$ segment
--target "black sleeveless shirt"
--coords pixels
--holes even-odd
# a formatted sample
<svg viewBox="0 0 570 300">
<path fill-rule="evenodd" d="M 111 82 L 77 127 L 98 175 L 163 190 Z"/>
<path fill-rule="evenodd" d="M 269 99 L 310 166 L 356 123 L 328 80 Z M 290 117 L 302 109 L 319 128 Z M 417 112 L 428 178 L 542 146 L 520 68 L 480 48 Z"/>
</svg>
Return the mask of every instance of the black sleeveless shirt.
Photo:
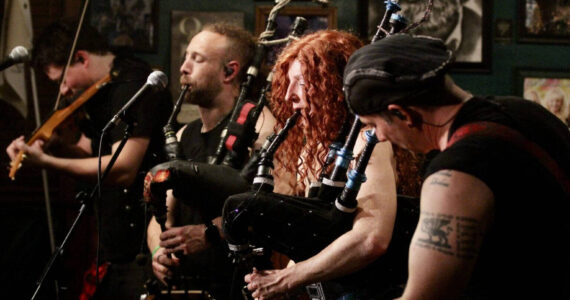
<svg viewBox="0 0 570 300">
<path fill-rule="evenodd" d="M 506 140 L 487 136 L 471 135 L 460 140 L 434 158 L 428 167 L 426 177 L 442 169 L 451 169 L 469 174 L 483 181 L 492 190 L 495 201 L 494 221 L 486 235 L 469 286 L 464 295 L 465 299 L 570 299 L 570 247 L 566 241 L 570 236 L 570 220 L 568 216 L 570 201 L 558 182 L 553 177 L 532 155 Z M 491 121 L 510 127 L 538 145 L 554 159 L 565 172 L 570 177 L 570 133 L 567 127 L 545 109 L 531 101 L 513 98 L 475 98 L 467 102 L 460 110 L 450 129 L 450 136 L 462 125 L 479 121 Z"/>
</svg>

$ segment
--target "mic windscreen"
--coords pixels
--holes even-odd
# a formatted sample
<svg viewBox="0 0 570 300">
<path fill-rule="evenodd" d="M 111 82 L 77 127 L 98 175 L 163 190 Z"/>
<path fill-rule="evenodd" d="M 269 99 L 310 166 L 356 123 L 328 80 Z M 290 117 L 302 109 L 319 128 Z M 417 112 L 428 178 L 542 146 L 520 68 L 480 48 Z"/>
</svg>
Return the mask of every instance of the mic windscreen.
<svg viewBox="0 0 570 300">
<path fill-rule="evenodd" d="M 168 83 L 168 79 L 166 75 L 163 72 L 159 71 L 154 71 L 148 76 L 146 84 L 162 89 L 166 88 L 166 87 Z"/>
<path fill-rule="evenodd" d="M 17 62 L 21 62 L 28 61 L 30 57 L 29 56 L 29 52 L 25 47 L 21 46 L 17 46 L 13 48 L 9 55 L 9 57 L 13 60 Z"/>
</svg>

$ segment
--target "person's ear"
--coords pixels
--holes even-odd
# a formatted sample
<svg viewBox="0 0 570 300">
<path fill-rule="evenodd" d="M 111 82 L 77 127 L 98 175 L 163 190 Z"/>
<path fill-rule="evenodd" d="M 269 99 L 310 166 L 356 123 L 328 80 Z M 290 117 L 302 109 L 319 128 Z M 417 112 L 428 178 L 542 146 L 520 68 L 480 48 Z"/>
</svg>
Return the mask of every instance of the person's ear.
<svg viewBox="0 0 570 300">
<path fill-rule="evenodd" d="M 417 112 L 407 108 L 403 108 L 402 106 L 395 104 L 391 104 L 389 105 L 388 106 L 388 110 L 389 114 L 394 116 L 407 124 L 407 126 L 411 128 L 412 127 L 417 126 L 419 123 L 418 116 Z"/>
<path fill-rule="evenodd" d="M 240 66 L 239 62 L 232 60 L 234 61 L 230 61 L 223 66 L 224 80 L 222 80 L 226 83 L 228 83 L 237 78 L 239 72 Z"/>
<path fill-rule="evenodd" d="M 84 64 L 87 66 L 89 62 L 89 56 L 87 52 L 83 50 L 78 50 L 75 55 L 75 62 L 79 63 Z"/>
<path fill-rule="evenodd" d="M 403 121 L 406 120 L 407 117 L 409 117 L 409 113 L 403 109 L 400 105 L 394 104 L 389 104 L 387 108 L 390 115 L 394 116 Z"/>
<path fill-rule="evenodd" d="M 234 70 L 230 67 L 228 65 L 224 65 L 223 70 L 224 68 L 224 73 L 225 77 L 231 76 L 234 72 Z"/>
<path fill-rule="evenodd" d="M 400 119 L 401 120 L 405 120 L 406 117 L 404 116 L 400 110 L 394 109 L 392 110 L 390 110 L 390 114 Z"/>
</svg>

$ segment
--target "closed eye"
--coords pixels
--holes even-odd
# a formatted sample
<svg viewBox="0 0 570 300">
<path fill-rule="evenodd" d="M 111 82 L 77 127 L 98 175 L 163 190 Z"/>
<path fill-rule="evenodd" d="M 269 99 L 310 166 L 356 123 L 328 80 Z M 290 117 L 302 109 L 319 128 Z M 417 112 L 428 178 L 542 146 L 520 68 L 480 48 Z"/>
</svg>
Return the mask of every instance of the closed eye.
<svg viewBox="0 0 570 300">
<path fill-rule="evenodd" d="M 201 55 L 197 53 L 193 53 L 191 57 L 193 61 L 200 63 L 205 61 L 205 58 Z"/>
</svg>

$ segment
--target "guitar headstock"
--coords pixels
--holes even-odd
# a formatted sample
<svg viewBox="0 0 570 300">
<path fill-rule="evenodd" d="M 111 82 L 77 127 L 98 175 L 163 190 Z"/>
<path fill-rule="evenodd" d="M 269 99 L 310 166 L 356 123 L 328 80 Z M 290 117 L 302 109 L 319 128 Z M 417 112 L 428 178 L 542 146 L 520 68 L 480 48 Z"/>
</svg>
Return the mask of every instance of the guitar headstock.
<svg viewBox="0 0 570 300">
<path fill-rule="evenodd" d="M 23 159 L 25 158 L 25 155 L 23 151 L 20 151 L 14 160 L 11 161 L 10 164 L 9 178 L 14 181 L 15 179 L 16 172 L 21 168 Z"/>
</svg>

